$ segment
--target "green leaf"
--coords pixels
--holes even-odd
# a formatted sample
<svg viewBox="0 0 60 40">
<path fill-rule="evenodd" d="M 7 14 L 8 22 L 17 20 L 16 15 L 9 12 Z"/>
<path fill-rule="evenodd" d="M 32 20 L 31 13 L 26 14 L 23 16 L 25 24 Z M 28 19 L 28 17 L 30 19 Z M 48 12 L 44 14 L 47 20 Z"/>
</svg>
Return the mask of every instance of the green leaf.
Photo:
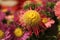
<svg viewBox="0 0 60 40">
<path fill-rule="evenodd" d="M 29 8 L 30 7 L 30 3 L 28 6 L 28 4 L 24 6 L 24 8 L 25 10 Z"/>
<path fill-rule="evenodd" d="M 41 6 L 42 4 L 41 3 L 37 3 L 36 6 L 37 7 Z"/>
<path fill-rule="evenodd" d="M 54 8 L 55 3 L 51 2 L 47 2 L 47 7 Z"/>
<path fill-rule="evenodd" d="M 33 2 L 30 6 L 31 6 L 32 10 L 34 10 L 36 6 Z"/>
<path fill-rule="evenodd" d="M 42 10 L 41 12 L 47 16 L 50 17 L 52 17 L 50 12 L 49 12 Z"/>
</svg>

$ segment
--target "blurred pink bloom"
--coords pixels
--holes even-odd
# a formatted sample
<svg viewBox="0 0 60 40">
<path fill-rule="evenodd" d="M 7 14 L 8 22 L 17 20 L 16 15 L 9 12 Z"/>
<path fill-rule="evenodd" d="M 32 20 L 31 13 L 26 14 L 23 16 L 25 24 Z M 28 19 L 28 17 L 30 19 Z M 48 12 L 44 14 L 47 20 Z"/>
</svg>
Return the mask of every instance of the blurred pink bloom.
<svg viewBox="0 0 60 40">
<path fill-rule="evenodd" d="M 7 25 L 0 22 L 0 31 L 1 29 L 4 33 L 4 37 L 0 38 L 0 40 L 9 40 L 11 36 L 10 32 L 10 28 L 7 27 Z"/>
<path fill-rule="evenodd" d="M 5 17 L 6 16 L 5 13 L 0 11 L 0 21 L 2 21 Z"/>
<path fill-rule="evenodd" d="M 11 35 L 9 35 L 10 33 L 8 28 L 7 31 L 5 33 L 5 37 L 0 40 L 6 40 L 10 39 Z"/>
<path fill-rule="evenodd" d="M 60 1 L 58 1 L 55 6 L 54 8 L 55 14 L 59 20 L 60 18 Z"/>
</svg>

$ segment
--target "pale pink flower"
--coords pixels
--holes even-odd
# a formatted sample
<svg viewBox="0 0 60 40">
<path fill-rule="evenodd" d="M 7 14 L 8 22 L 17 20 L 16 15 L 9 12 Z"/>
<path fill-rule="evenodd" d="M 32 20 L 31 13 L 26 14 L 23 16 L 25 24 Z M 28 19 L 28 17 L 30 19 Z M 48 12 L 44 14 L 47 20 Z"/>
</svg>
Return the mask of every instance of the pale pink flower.
<svg viewBox="0 0 60 40">
<path fill-rule="evenodd" d="M 45 23 L 46 28 L 50 28 L 52 25 L 53 23 L 54 25 L 55 21 L 49 18 L 48 17 L 48 21 L 49 22 Z"/>
<path fill-rule="evenodd" d="M 55 6 L 54 8 L 55 14 L 59 20 L 60 18 L 60 1 L 58 1 Z"/>
</svg>

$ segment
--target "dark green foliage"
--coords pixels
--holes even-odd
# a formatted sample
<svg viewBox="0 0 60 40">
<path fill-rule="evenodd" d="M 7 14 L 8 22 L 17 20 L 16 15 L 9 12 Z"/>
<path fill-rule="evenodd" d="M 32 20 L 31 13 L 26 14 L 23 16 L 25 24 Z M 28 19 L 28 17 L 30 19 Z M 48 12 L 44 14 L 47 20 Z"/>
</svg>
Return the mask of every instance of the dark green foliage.
<svg viewBox="0 0 60 40">
<path fill-rule="evenodd" d="M 4 24 L 8 22 L 6 21 L 8 20 L 4 19 L 2 21 Z"/>
<path fill-rule="evenodd" d="M 55 3 L 51 2 L 47 2 L 47 7 L 54 8 Z"/>
</svg>

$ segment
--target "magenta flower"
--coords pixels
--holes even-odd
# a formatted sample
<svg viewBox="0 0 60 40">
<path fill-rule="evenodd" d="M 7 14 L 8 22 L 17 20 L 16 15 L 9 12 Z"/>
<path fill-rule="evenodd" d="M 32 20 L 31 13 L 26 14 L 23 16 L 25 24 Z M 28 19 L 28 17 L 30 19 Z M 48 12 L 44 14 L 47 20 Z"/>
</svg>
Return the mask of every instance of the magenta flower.
<svg viewBox="0 0 60 40">
<path fill-rule="evenodd" d="M 2 24 L 0 21 L 0 40 L 9 40 L 11 36 L 10 33 L 9 29 L 6 24 Z"/>
<path fill-rule="evenodd" d="M 21 38 L 17 38 L 17 40 L 26 40 L 30 37 L 29 34 L 30 36 L 29 32 L 25 32 L 23 36 Z"/>
<path fill-rule="evenodd" d="M 25 29 L 20 27 L 16 27 L 16 25 L 14 23 L 10 25 L 10 32 L 11 36 L 10 39 L 13 40 L 27 40 L 31 35 L 29 34 L 31 33 L 25 30 Z"/>
<path fill-rule="evenodd" d="M 0 11 L 0 21 L 2 21 L 5 17 L 5 13 L 4 13 Z"/>
<path fill-rule="evenodd" d="M 54 9 L 55 14 L 59 20 L 60 18 L 60 1 L 58 1 L 55 6 Z"/>
</svg>

